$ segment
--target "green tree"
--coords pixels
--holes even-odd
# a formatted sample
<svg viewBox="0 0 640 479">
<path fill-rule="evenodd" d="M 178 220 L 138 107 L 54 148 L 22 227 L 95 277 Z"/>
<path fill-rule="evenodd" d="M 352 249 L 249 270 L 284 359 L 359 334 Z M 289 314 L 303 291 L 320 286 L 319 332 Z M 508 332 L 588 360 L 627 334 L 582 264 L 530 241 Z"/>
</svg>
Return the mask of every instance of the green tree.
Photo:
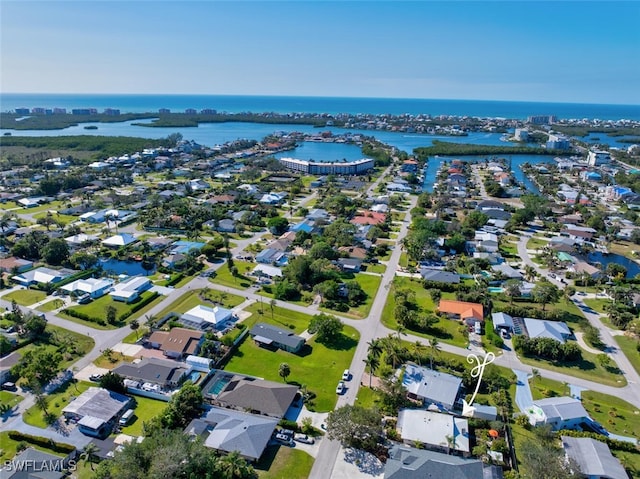
<svg viewBox="0 0 640 479">
<path fill-rule="evenodd" d="M 178 392 L 173 395 L 169 403 L 162 416 L 162 425 L 167 428 L 172 429 L 183 429 L 194 419 L 200 416 L 203 406 L 203 397 L 201 389 L 188 380 Z"/>
<path fill-rule="evenodd" d="M 127 389 L 124 383 L 124 378 L 118 374 L 110 371 L 105 374 L 101 378 L 99 383 L 100 387 L 114 392 L 122 394 L 126 394 Z"/>
<path fill-rule="evenodd" d="M 26 351 L 20 361 L 12 370 L 13 375 L 25 378 L 27 384 L 36 384 L 43 387 L 56 377 L 61 368 L 62 355 L 58 352 L 47 348 L 43 346 Z"/>
<path fill-rule="evenodd" d="M 105 309 L 106 318 L 108 323 L 110 324 L 114 324 L 116 323 L 117 315 L 117 309 L 112 305 L 108 305 Z"/>
<path fill-rule="evenodd" d="M 560 298 L 560 291 L 558 287 L 548 281 L 541 281 L 533 288 L 532 293 L 533 299 L 537 302 L 542 304 L 542 311 L 544 312 L 547 304 L 557 303 Z"/>
<path fill-rule="evenodd" d="M 25 317 L 25 321 L 24 325 L 26 329 L 33 338 L 38 337 L 42 335 L 45 331 L 47 324 L 47 320 L 45 317 L 31 313 L 28 313 Z"/>
<path fill-rule="evenodd" d="M 291 371 L 290 366 L 286 363 L 281 363 L 279 366 L 279 374 L 283 379 L 286 383 L 287 377 L 290 375 Z"/>
<path fill-rule="evenodd" d="M 68 260 L 69 256 L 69 251 L 67 243 L 63 240 L 59 238 L 52 238 L 46 245 L 42 250 L 42 256 L 45 261 L 49 264 L 54 265 L 59 265 L 63 263 Z"/>
<path fill-rule="evenodd" d="M 323 343 L 329 343 L 338 338 L 342 333 L 344 325 L 339 319 L 334 316 L 322 313 L 313 316 L 309 324 L 308 331 L 312 334 L 317 334 L 317 341 Z"/>
<path fill-rule="evenodd" d="M 351 447 L 372 452 L 376 450 L 378 444 L 382 439 L 382 415 L 375 409 L 371 409 L 353 405 L 347 405 L 330 412 L 327 418 L 327 429 L 329 438 L 340 441 L 344 447 Z"/>
<path fill-rule="evenodd" d="M 131 329 L 132 330 L 136 332 L 136 339 L 138 339 L 138 332 L 140 325 L 139 321 L 135 319 L 131 321 L 129 325 Z"/>
<path fill-rule="evenodd" d="M 267 226 L 274 235 L 279 236 L 286 232 L 289 226 L 289 222 L 285 217 L 276 216 L 269 219 L 267 223 Z"/>
<path fill-rule="evenodd" d="M 94 462 L 96 455 L 99 451 L 98 447 L 95 443 L 91 442 L 85 446 L 80 457 L 85 461 L 89 463 L 92 471 L 94 470 Z"/>
</svg>

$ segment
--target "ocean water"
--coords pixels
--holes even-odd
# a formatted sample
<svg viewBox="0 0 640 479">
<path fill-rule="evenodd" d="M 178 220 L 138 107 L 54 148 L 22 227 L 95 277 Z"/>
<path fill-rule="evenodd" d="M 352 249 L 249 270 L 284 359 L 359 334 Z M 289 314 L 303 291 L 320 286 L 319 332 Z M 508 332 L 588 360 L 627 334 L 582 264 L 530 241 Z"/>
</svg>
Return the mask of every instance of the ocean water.
<svg viewBox="0 0 640 479">
<path fill-rule="evenodd" d="M 175 112 L 181 112 L 188 108 L 200 109 L 211 108 L 223 112 L 327 113 L 375 114 L 424 114 L 524 119 L 531 115 L 555 115 L 562 119 L 596 118 L 606 120 L 631 119 L 640 121 L 640 105 L 619 105 L 531 102 L 464 100 L 368 98 L 318 97 L 239 96 L 216 95 L 150 95 L 100 94 L 26 94 L 0 93 L 0 111 L 11 111 L 17 108 L 41 107 L 46 108 L 97 108 L 100 112 L 106 108 L 117 108 L 123 112 L 154 112 L 161 108 L 167 108 Z"/>
</svg>

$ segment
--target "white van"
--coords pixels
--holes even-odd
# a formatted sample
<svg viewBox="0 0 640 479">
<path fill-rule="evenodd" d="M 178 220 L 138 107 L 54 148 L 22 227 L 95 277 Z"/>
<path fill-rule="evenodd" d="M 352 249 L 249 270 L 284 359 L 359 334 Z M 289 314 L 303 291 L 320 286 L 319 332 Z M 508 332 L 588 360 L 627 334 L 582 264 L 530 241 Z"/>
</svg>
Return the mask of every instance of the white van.
<svg viewBox="0 0 640 479">
<path fill-rule="evenodd" d="M 475 334 L 480 335 L 482 332 L 482 327 L 480 322 L 478 321 L 476 321 L 474 326 Z"/>
<path fill-rule="evenodd" d="M 135 409 L 128 409 L 122 416 L 119 421 L 119 425 L 122 426 L 126 426 L 133 416 L 135 411 L 133 410 Z"/>
</svg>

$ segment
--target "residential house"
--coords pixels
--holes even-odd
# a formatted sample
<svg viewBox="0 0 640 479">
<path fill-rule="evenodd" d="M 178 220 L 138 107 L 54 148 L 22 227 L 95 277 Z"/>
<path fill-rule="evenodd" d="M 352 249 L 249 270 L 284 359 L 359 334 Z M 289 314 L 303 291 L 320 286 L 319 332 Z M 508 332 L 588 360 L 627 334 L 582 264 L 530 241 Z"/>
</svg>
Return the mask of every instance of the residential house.
<svg viewBox="0 0 640 479">
<path fill-rule="evenodd" d="M 252 272 L 253 275 L 259 278 L 265 277 L 271 279 L 278 277 L 283 277 L 282 269 L 278 267 L 273 266 L 264 264 L 258 264 Z"/>
<path fill-rule="evenodd" d="M 133 388 L 159 392 L 172 390 L 178 387 L 181 383 L 183 379 L 191 373 L 192 369 L 184 364 L 174 361 L 162 359 L 145 357 L 136 363 L 122 363 L 113 369 L 113 372 L 125 378 L 125 385 L 129 388 Z"/>
<path fill-rule="evenodd" d="M 591 278 L 598 278 L 603 274 L 601 270 L 594 266 L 584 261 L 577 261 L 568 267 L 567 270 L 574 273 L 578 275 L 587 274 Z"/>
<path fill-rule="evenodd" d="M 218 225 L 216 231 L 220 232 L 233 233 L 234 233 L 236 229 L 236 224 L 234 220 L 230 219 L 223 219 L 218 222 Z"/>
<path fill-rule="evenodd" d="M 278 422 L 275 418 L 265 417 L 227 409 L 212 407 L 204 417 L 193 420 L 185 430 L 185 434 L 192 437 L 200 437 L 206 447 L 227 453 L 237 451 L 240 456 L 249 461 L 256 461 L 260 458 L 271 439 Z"/>
<path fill-rule="evenodd" d="M 420 268 L 420 274 L 424 281 L 445 283 L 448 284 L 460 284 L 460 275 L 448 271 L 436 269 L 424 268 Z"/>
<path fill-rule="evenodd" d="M 285 416 L 298 394 L 298 387 L 280 382 L 275 382 L 221 370 L 217 370 L 202 387 L 204 397 L 215 406 L 234 409 L 261 415 L 269 416 L 280 419 Z"/>
<path fill-rule="evenodd" d="M 11 375 L 11 368 L 17 364 L 18 364 L 22 356 L 19 351 L 15 351 L 1 358 L 0 363 L 0 384 L 1 384 L 8 380 Z M 10 342 L 14 342 L 8 338 Z"/>
<path fill-rule="evenodd" d="M 528 335 L 530 339 L 541 338 L 551 338 L 563 344 L 572 335 L 571 331 L 565 322 L 534 319 L 530 318 L 524 318 L 523 321 Z"/>
<path fill-rule="evenodd" d="M 22 273 L 28 270 L 33 267 L 34 263 L 31 261 L 19 258 L 13 257 L 9 257 L 5 258 L 0 258 L 0 272 L 13 272 Z"/>
<path fill-rule="evenodd" d="M 61 410 L 66 419 L 77 423 L 79 429 L 83 434 L 94 437 L 105 437 L 109 434 L 119 418 L 132 405 L 132 399 L 128 396 L 110 391 L 106 389 L 95 387 L 90 387 Z"/>
<path fill-rule="evenodd" d="M 447 414 L 443 414 L 422 409 L 401 409 L 398 414 L 397 429 L 399 435 L 405 444 L 421 444 L 427 449 L 446 452 L 451 452 L 466 455 L 470 454 L 470 447 L 469 428 L 467 419 L 457 417 Z"/>
<path fill-rule="evenodd" d="M 273 205 L 277 205 L 281 204 L 288 195 L 288 192 L 271 192 L 262 196 L 259 202 L 263 204 Z"/>
<path fill-rule="evenodd" d="M 64 457 L 55 455 L 28 447 L 9 461 L 5 462 L 4 466 L 0 471 L 0 477 L 3 479 L 61 479 L 67 476 L 66 469 L 70 466 L 70 462 L 76 455 L 75 451 Z"/>
<path fill-rule="evenodd" d="M 76 273 L 75 271 L 67 269 L 62 269 L 56 270 L 44 267 L 38 267 L 40 268 L 33 269 L 12 277 L 13 280 L 25 286 L 29 286 L 33 284 L 54 284 L 59 282 Z"/>
<path fill-rule="evenodd" d="M 209 329 L 221 330 L 225 328 L 229 322 L 233 320 L 234 316 L 231 310 L 218 306 L 213 307 L 213 308 L 201 305 L 197 305 L 185 313 L 180 316 L 180 322 L 187 327 L 204 330 Z"/>
<path fill-rule="evenodd" d="M 366 259 L 368 253 L 367 249 L 359 247 L 347 246 L 343 246 L 338 248 L 339 253 L 346 253 L 349 258 L 354 258 L 362 260 Z"/>
<path fill-rule="evenodd" d="M 285 255 L 282 251 L 276 249 L 266 248 L 256 255 L 255 259 L 257 263 L 267 264 L 271 264 L 275 263 L 281 259 Z"/>
<path fill-rule="evenodd" d="M 166 256 L 162 259 L 162 266 L 173 269 L 177 268 L 180 264 L 185 262 L 187 260 L 188 256 L 184 254 L 179 253 L 177 254 L 170 254 Z"/>
<path fill-rule="evenodd" d="M 592 240 L 594 236 L 597 232 L 594 228 L 586 227 L 582 227 L 574 225 L 568 225 L 565 229 L 561 231 L 561 234 L 575 240 L 579 242 L 588 241 Z"/>
<path fill-rule="evenodd" d="M 484 321 L 484 310 L 482 305 L 477 303 L 472 303 L 453 300 L 440 300 L 438 308 L 438 312 L 446 314 L 453 319 L 459 319 L 468 322 L 469 320 L 476 321 Z"/>
<path fill-rule="evenodd" d="M 492 313 L 492 321 L 495 331 L 504 330 L 511 332 L 514 330 L 514 324 L 512 316 L 502 312 Z"/>
<path fill-rule="evenodd" d="M 362 260 L 357 258 L 338 258 L 335 262 L 342 271 L 346 272 L 350 272 L 357 273 L 361 271 L 362 264 Z"/>
<path fill-rule="evenodd" d="M 177 327 L 173 327 L 170 331 L 154 331 L 150 336 L 147 341 L 153 348 L 162 350 L 165 356 L 174 359 L 181 359 L 186 356 L 197 354 L 204 339 L 204 334 L 200 331 Z"/>
<path fill-rule="evenodd" d="M 374 226 L 382 224 L 386 221 L 386 214 L 369 211 L 365 211 L 363 212 L 359 212 L 357 216 L 353 217 L 350 221 L 351 224 L 358 225 L 370 225 Z"/>
<path fill-rule="evenodd" d="M 529 422 L 534 426 L 541 424 L 546 424 L 550 425 L 554 431 L 565 429 L 580 429 L 582 423 L 589 424 L 593 422 L 584 408 L 580 400 L 569 397 L 552 397 L 533 401 L 533 405 L 527 408 L 525 412 L 529 418 Z"/>
<path fill-rule="evenodd" d="M 402 385 L 407 391 L 407 396 L 412 399 L 422 401 L 425 405 L 434 405 L 441 409 L 449 411 L 455 407 L 460 395 L 462 382 L 461 378 L 445 373 L 435 371 L 431 369 L 419 366 L 412 363 L 409 363 L 404 366 L 404 370 L 399 371 L 402 377 Z"/>
<path fill-rule="evenodd" d="M 149 245 L 153 251 L 161 251 L 173 244 L 175 240 L 169 238 L 163 237 L 152 237 L 145 240 Z"/>
<path fill-rule="evenodd" d="M 503 477 L 496 466 L 485 465 L 478 459 L 465 458 L 444 453 L 410 447 L 406 445 L 394 445 L 389 451 L 389 457 L 385 465 L 384 479 L 440 478 L 445 479 L 497 479 Z"/>
<path fill-rule="evenodd" d="M 514 279 L 519 280 L 523 279 L 523 275 L 517 270 L 508 264 L 506 263 L 499 263 L 501 264 L 492 265 L 491 268 L 494 272 L 502 274 L 505 278 L 510 279 Z"/>
<path fill-rule="evenodd" d="M 562 446 L 565 452 L 566 457 L 574 461 L 578 465 L 581 475 L 587 479 L 629 479 L 625 469 L 617 458 L 613 456 L 607 444 L 592 438 L 584 437 L 577 437 L 561 436 Z"/>
<path fill-rule="evenodd" d="M 100 278 L 101 279 L 90 278 L 76 280 L 61 287 L 61 289 L 75 295 L 79 296 L 87 294 L 93 299 L 96 299 L 105 295 L 111 288 L 113 284 L 113 280 Z"/>
<path fill-rule="evenodd" d="M 119 233 L 108 238 L 102 241 L 102 245 L 113 248 L 118 248 L 130 245 L 138 241 L 138 240 L 134 235 L 127 233 Z"/>
<path fill-rule="evenodd" d="M 153 285 L 149 279 L 141 276 L 135 276 L 116 284 L 111 292 L 109 293 L 113 300 L 130 303 L 136 300 L 141 294 L 143 292 L 151 288 Z"/>
<path fill-rule="evenodd" d="M 293 353 L 298 353 L 305 343 L 305 339 L 296 335 L 292 332 L 266 323 L 256 323 L 249 333 L 254 340 L 262 346 L 279 349 Z"/>
<path fill-rule="evenodd" d="M 95 235 L 89 235 L 82 233 L 63 238 L 71 249 L 77 249 L 88 245 L 97 242 L 99 238 Z"/>
<path fill-rule="evenodd" d="M 205 243 L 199 242 L 195 242 L 180 240 L 172 244 L 169 254 L 187 254 L 199 252 L 202 247 L 205 246 Z"/>
</svg>

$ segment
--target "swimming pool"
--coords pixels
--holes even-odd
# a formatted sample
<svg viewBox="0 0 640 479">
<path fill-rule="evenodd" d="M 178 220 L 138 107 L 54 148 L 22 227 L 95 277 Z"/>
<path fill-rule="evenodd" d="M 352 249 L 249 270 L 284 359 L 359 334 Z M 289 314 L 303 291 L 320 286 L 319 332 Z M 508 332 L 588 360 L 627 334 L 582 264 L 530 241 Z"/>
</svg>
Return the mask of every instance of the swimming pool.
<svg viewBox="0 0 640 479">
<path fill-rule="evenodd" d="M 489 287 L 487 288 L 489 293 L 502 293 L 504 292 L 504 288 L 500 287 Z"/>
<path fill-rule="evenodd" d="M 197 384 L 200 380 L 201 379 L 201 375 L 199 372 L 195 371 L 190 374 L 189 379 L 193 384 Z"/>
<path fill-rule="evenodd" d="M 214 395 L 218 395 L 226 386 L 230 381 L 230 378 L 226 377 L 223 377 L 215 382 L 208 391 L 208 394 Z"/>
</svg>

